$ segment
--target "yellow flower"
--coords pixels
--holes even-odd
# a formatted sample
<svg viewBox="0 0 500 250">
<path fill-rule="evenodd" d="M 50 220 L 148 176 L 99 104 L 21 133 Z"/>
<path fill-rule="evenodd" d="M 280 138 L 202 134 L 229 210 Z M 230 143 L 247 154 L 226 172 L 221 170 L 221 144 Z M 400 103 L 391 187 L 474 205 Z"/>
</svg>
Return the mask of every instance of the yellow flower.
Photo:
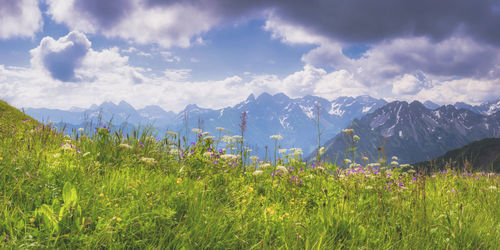
<svg viewBox="0 0 500 250">
<path fill-rule="evenodd" d="M 266 212 L 272 215 L 273 214 L 276 212 L 270 207 L 268 207 L 267 209 L 266 207 Z"/>
<path fill-rule="evenodd" d="M 104 197 L 104 194 L 102 193 L 99 194 L 100 197 Z"/>
<path fill-rule="evenodd" d="M 34 218 L 30 218 L 29 220 L 32 224 L 35 220 Z"/>
<path fill-rule="evenodd" d="M 118 217 L 115 219 L 119 222 L 121 222 L 123 220 L 119 217 Z"/>
<path fill-rule="evenodd" d="M 304 204 L 304 205 L 308 203 L 305 201 L 303 201 L 302 204 Z"/>
<path fill-rule="evenodd" d="M 290 215 L 287 211 L 284 215 L 284 216 L 288 217 Z"/>
<path fill-rule="evenodd" d="M 150 196 L 150 193 L 146 193 L 146 196 Z"/>
<path fill-rule="evenodd" d="M 177 181 L 178 184 L 182 182 L 182 178 L 178 178 Z"/>
<path fill-rule="evenodd" d="M 116 204 L 115 203 L 115 207 L 118 207 L 120 205 Z"/>
<path fill-rule="evenodd" d="M 250 192 L 254 190 L 252 187 L 250 187 L 248 188 Z"/>
<path fill-rule="evenodd" d="M 0 161 L 3 160 L 2 156 L 1 158 L 0 156 Z"/>
<path fill-rule="evenodd" d="M 243 198 L 242 203 L 246 203 L 246 199 L 244 199 Z"/>
</svg>

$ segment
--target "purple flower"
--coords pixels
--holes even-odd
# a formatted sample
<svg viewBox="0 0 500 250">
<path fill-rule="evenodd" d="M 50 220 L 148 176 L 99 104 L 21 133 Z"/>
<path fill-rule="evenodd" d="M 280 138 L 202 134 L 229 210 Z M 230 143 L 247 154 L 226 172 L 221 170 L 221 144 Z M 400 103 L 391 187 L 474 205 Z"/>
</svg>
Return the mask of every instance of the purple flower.
<svg viewBox="0 0 500 250">
<path fill-rule="evenodd" d="M 221 148 L 219 151 L 220 154 L 223 154 L 223 150 Z"/>
<path fill-rule="evenodd" d="M 208 152 L 212 152 L 212 148 L 209 147 L 207 150 Z"/>
<path fill-rule="evenodd" d="M 213 163 L 214 165 L 218 163 L 218 161 L 216 159 Z"/>
<path fill-rule="evenodd" d="M 416 183 L 417 179 L 416 175 L 413 179 L 414 183 L 415 181 Z"/>
</svg>

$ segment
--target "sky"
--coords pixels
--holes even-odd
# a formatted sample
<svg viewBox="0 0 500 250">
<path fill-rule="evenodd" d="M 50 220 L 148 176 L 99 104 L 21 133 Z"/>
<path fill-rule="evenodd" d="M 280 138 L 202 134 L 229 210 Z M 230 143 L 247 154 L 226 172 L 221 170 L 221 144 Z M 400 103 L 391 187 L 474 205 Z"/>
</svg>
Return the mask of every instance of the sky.
<svg viewBox="0 0 500 250">
<path fill-rule="evenodd" d="M 0 0 L 0 98 L 17 107 L 38 107 L 68 109 L 72 107 L 87 107 L 107 101 L 118 103 L 123 99 L 138 109 L 150 105 L 158 105 L 166 110 L 181 111 L 188 103 L 207 108 L 220 108 L 235 105 L 251 95 L 284 93 L 293 98 L 313 94 L 333 101 L 336 97 L 367 95 L 388 100 L 424 101 L 428 100 L 441 104 L 460 102 L 475 104 L 500 98 L 500 0 L 427 0 L 411 1 L 389 0 L 307 0 L 256 0 L 250 1 L 214 0 Z"/>
</svg>

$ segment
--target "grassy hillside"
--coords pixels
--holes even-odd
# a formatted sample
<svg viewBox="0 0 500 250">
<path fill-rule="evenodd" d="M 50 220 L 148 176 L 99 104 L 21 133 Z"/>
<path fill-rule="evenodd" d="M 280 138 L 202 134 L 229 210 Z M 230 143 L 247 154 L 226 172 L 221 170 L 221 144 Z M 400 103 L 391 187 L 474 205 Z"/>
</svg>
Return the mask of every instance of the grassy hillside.
<svg viewBox="0 0 500 250">
<path fill-rule="evenodd" d="M 500 138 L 487 138 L 482 140 L 473 142 L 461 148 L 450 151 L 435 159 L 428 161 L 417 163 L 415 165 L 416 167 L 428 170 L 433 170 L 435 171 L 444 169 L 446 166 L 463 169 L 472 168 L 476 170 L 482 170 L 487 171 L 500 172 Z"/>
<path fill-rule="evenodd" d="M 280 159 L 276 165 L 247 159 L 251 151 L 240 152 L 241 145 L 237 137 L 225 138 L 229 143 L 225 150 L 221 148 L 221 138 L 198 134 L 198 140 L 185 146 L 175 133 L 166 134 L 162 141 L 155 140 L 150 130 L 125 135 L 114 133 L 107 127 L 85 128 L 74 132 L 72 139 L 59 135 L 54 128 L 38 124 L 2 102 L 0 154 L 0 248 L 171 248 L 242 249 L 261 248 L 322 249 L 345 248 L 392 249 L 495 249 L 500 243 L 500 216 L 499 175 L 486 173 L 458 173 L 450 170 L 427 177 L 413 172 L 374 166 L 359 166 L 344 170 L 322 163 L 307 166 L 301 160 L 299 151 L 278 152 Z M 243 155 L 245 168 L 241 159 L 234 155 Z"/>
</svg>

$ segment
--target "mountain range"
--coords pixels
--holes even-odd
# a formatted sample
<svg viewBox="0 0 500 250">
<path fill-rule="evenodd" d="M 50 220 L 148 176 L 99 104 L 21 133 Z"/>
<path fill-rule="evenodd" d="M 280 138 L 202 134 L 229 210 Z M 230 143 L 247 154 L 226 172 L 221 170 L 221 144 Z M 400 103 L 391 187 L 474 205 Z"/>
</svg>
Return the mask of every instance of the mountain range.
<svg viewBox="0 0 500 250">
<path fill-rule="evenodd" d="M 455 105 L 447 105 L 434 109 L 429 109 L 417 100 L 411 103 L 394 101 L 359 119 L 355 119 L 349 126 L 360 139 L 357 145 L 358 161 L 361 153 L 365 153 L 371 162 L 376 162 L 384 153 L 389 162 L 392 156 L 397 156 L 400 163 L 413 163 L 434 158 L 443 154 L 448 151 L 465 145 L 470 142 L 489 137 L 500 137 L 500 112 L 491 113 L 498 102 L 491 103 L 490 107 L 485 108 L 486 105 L 476 106 L 474 111 L 462 106 L 459 110 Z M 325 155 L 328 160 L 339 163 L 344 159 L 348 142 L 346 134 L 339 134 L 325 143 Z"/>
<path fill-rule="evenodd" d="M 240 134 L 240 119 L 242 112 L 247 111 L 247 126 L 245 135 L 246 143 L 257 155 L 264 157 L 266 153 L 265 146 L 274 147 L 274 142 L 269 137 L 276 134 L 281 135 L 284 139 L 278 143 L 284 148 L 296 147 L 302 148 L 305 155 L 311 153 L 317 146 L 316 107 L 319 106 L 321 137 L 325 140 L 331 138 L 354 119 L 359 118 L 387 104 L 385 100 L 373 98 L 369 96 L 349 97 L 340 97 L 330 101 L 323 98 L 312 96 L 307 96 L 300 98 L 291 98 L 281 93 L 273 95 L 264 93 L 256 97 L 252 94 L 244 101 L 234 106 L 220 109 L 208 109 L 199 107 L 193 103 L 178 113 L 163 110 L 160 106 L 149 106 L 137 110 L 132 106 L 124 101 L 116 105 L 111 102 L 105 102 L 98 106 L 93 104 L 89 109 L 73 108 L 69 110 L 30 108 L 23 109 L 27 114 L 41 121 L 61 122 L 65 125 L 74 128 L 83 126 L 90 121 L 97 121 L 100 115 L 102 121 L 110 121 L 114 124 L 121 125 L 125 123 L 129 125 L 150 124 L 159 129 L 160 134 L 168 130 L 177 132 L 191 141 L 195 139 L 190 130 L 194 128 L 201 128 L 215 136 L 219 136 L 216 127 L 224 127 L 231 135 Z"/>
</svg>

